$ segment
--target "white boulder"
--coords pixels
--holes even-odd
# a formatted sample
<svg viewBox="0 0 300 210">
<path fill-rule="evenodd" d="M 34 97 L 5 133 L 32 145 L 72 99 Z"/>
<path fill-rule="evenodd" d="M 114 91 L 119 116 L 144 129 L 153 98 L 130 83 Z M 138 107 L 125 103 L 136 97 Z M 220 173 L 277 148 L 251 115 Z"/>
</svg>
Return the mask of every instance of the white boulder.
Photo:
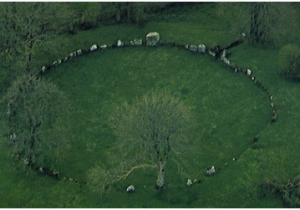
<svg viewBox="0 0 300 210">
<path fill-rule="evenodd" d="M 126 191 L 128 192 L 132 192 L 136 190 L 135 189 L 133 185 L 129 185 L 131 186 L 127 187 Z"/>
<path fill-rule="evenodd" d="M 215 169 L 213 165 L 211 168 L 208 168 L 206 174 L 210 176 L 214 175 L 215 173 Z"/>
<path fill-rule="evenodd" d="M 192 185 L 192 181 L 193 180 L 189 179 L 187 181 L 187 186 L 191 186 Z"/>
</svg>

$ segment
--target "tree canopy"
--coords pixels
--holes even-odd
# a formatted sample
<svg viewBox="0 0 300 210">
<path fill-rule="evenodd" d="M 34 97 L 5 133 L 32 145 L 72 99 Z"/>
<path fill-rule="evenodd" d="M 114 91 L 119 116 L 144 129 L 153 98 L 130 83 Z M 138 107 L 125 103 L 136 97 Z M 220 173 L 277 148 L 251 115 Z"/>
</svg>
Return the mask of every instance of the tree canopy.
<svg viewBox="0 0 300 210">
<path fill-rule="evenodd" d="M 67 111 L 68 110 L 67 101 L 63 93 L 58 90 L 56 86 L 31 75 L 23 75 L 13 82 L 2 102 L 7 104 L 6 117 L 6 122 L 7 134 L 10 142 L 10 146 L 13 156 L 20 160 L 26 165 L 37 167 L 45 166 L 50 167 L 52 163 L 59 159 L 62 154 L 60 154 L 60 148 L 64 148 L 67 141 L 63 133 L 54 125 L 58 115 Z"/>
<path fill-rule="evenodd" d="M 115 133 L 119 137 L 121 146 L 122 145 L 126 144 L 127 151 L 122 152 L 134 152 L 138 149 L 143 152 L 142 156 L 150 160 L 157 165 L 158 175 L 157 183 L 156 184 L 159 189 L 164 188 L 165 167 L 172 150 L 175 154 L 180 149 L 182 145 L 186 144 L 186 138 L 188 131 L 193 124 L 191 118 L 189 109 L 177 98 L 166 92 L 161 92 L 156 90 L 144 95 L 144 96 L 135 100 L 131 103 L 126 102 L 122 106 L 117 108 L 114 113 L 111 120 Z"/>
</svg>

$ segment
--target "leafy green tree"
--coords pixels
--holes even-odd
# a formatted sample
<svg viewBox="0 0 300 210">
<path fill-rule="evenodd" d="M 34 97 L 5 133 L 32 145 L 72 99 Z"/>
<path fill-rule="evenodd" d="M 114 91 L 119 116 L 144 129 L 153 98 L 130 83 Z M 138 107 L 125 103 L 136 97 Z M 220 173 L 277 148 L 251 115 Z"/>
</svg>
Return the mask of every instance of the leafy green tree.
<svg viewBox="0 0 300 210">
<path fill-rule="evenodd" d="M 12 85 L 8 90 L 7 94 L 1 101 L 7 105 L 6 113 L 6 125 L 8 137 L 10 142 L 10 146 L 13 156 L 20 160 L 25 165 L 33 167 L 49 167 L 62 156 L 59 149 L 63 149 L 67 144 L 67 141 L 64 135 L 55 124 L 56 120 L 61 113 L 66 113 L 68 110 L 67 101 L 63 93 L 58 90 L 56 86 L 48 82 L 46 82 L 35 76 L 29 75 L 23 75 L 15 80 Z"/>
<path fill-rule="evenodd" d="M 294 45 L 290 45 L 292 44 L 288 45 L 287 45 L 281 48 L 279 55 L 280 69 L 281 67 L 282 73 L 283 75 L 287 77 L 292 79 L 299 80 L 300 78 L 300 48 Z"/>
<path fill-rule="evenodd" d="M 170 155 L 180 149 L 187 142 L 185 141 L 189 130 L 193 124 L 191 120 L 189 109 L 177 98 L 168 93 L 156 91 L 152 91 L 151 93 L 145 95 L 141 98 L 133 101 L 132 104 L 126 103 L 121 107 L 117 108 L 112 117 L 112 125 L 116 134 L 121 141 L 117 142 L 123 146 L 123 152 L 135 153 L 139 153 L 138 147 L 142 153 L 139 156 L 140 160 L 143 157 L 148 158 L 152 163 L 156 164 L 157 172 L 157 180 L 156 185 L 158 189 L 163 189 L 165 186 L 165 167 Z"/>
</svg>

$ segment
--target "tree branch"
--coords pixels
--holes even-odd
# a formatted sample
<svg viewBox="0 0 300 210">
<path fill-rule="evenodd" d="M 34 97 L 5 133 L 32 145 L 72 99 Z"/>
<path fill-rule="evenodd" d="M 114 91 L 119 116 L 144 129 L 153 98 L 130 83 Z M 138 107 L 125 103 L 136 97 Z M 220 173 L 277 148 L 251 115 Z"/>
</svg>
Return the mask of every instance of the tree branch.
<svg viewBox="0 0 300 210">
<path fill-rule="evenodd" d="M 119 180 L 127 178 L 130 174 L 131 172 L 137 169 L 142 168 L 148 167 L 152 168 L 156 168 L 158 166 L 154 165 L 146 164 L 140 164 L 142 165 L 138 165 L 133 167 L 126 173 L 120 176 L 116 181 L 120 181 Z"/>
</svg>

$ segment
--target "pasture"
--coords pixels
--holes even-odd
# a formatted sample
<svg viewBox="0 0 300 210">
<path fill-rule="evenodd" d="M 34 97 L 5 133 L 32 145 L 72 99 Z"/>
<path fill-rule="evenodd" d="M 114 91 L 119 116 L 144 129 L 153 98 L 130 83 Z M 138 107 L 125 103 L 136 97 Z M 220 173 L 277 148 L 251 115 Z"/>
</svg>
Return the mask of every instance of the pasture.
<svg viewBox="0 0 300 210">
<path fill-rule="evenodd" d="M 156 170 L 144 168 L 133 171 L 128 178 L 115 183 L 110 192 L 102 197 L 98 194 L 91 191 L 88 185 L 82 185 L 62 179 L 58 181 L 34 172 L 27 175 L 13 168 L 7 150 L 3 149 L 0 153 L 2 168 L 0 174 L 0 207 L 61 207 L 81 208 L 88 207 L 99 208 L 105 207 L 124 208 L 145 207 L 160 208 L 167 207 L 180 208 L 239 207 L 250 208 L 283 207 L 282 202 L 275 196 L 261 198 L 259 186 L 265 178 L 285 181 L 299 175 L 300 167 L 297 163 L 299 156 L 299 114 L 300 102 L 298 97 L 300 93 L 299 84 L 287 81 L 280 77 L 278 66 L 278 48 L 256 48 L 245 43 L 231 49 L 232 54 L 229 59 L 240 67 L 251 69 L 256 78 L 266 86 L 273 96 L 279 120 L 270 126 L 272 110 L 267 94 L 242 73 L 236 73 L 222 63 L 209 56 L 190 52 L 182 48 L 162 46 L 158 47 L 141 46 L 101 50 L 77 58 L 49 71 L 43 78 L 55 83 L 67 96 L 71 103 L 71 115 L 66 115 L 62 112 L 56 125 L 65 129 L 71 146 L 65 150 L 64 161 L 56 165 L 62 177 L 73 177 L 80 180 L 87 180 L 88 171 L 97 164 L 107 168 L 113 167 L 110 160 L 119 158 L 114 146 L 121 140 L 114 136 L 107 122 L 112 110 L 124 101 L 132 102 L 133 99 L 153 89 L 164 89 L 179 97 L 191 110 L 197 125 L 189 135 L 188 151 L 182 147 L 183 173 L 179 173 L 176 162 L 171 158 L 166 167 L 166 181 L 167 187 L 165 191 L 157 191 L 154 186 L 156 179 Z M 226 31 L 231 26 L 216 21 L 217 17 L 209 15 L 215 9 L 208 3 L 206 9 L 199 7 L 183 9 L 179 16 L 173 17 L 172 21 L 165 20 L 173 11 L 163 13 L 159 21 L 155 19 L 141 28 L 130 25 L 104 26 L 98 29 L 81 32 L 75 35 L 58 37 L 55 44 L 70 43 L 69 49 L 75 50 L 88 47 L 95 43 L 109 44 L 118 39 L 128 41 L 137 38 L 144 38 L 147 32 L 156 31 L 161 34 L 162 40 L 179 42 L 185 44 L 208 44 L 217 43 L 224 47 L 234 41 L 239 36 L 234 36 Z M 206 167 L 212 165 L 219 169 L 213 177 L 205 176 Z M 198 178 L 203 182 L 187 187 L 186 182 L 188 178 Z M 131 184 L 136 187 L 136 192 L 130 194 L 126 193 L 126 187 Z M 259 140 L 253 144 L 253 138 L 258 134 Z M 2 148 L 6 145 L 3 139 L 0 143 Z M 195 16 L 196 13 L 207 21 Z M 225 18 L 219 17 L 222 21 L 226 22 Z"/>
</svg>

